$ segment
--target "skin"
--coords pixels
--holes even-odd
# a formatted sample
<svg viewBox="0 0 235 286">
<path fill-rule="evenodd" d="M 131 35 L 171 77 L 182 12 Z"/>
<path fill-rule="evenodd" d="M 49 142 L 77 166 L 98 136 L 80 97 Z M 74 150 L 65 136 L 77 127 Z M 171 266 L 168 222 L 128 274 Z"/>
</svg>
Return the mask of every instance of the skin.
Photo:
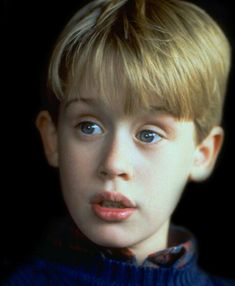
<svg viewBox="0 0 235 286">
<path fill-rule="evenodd" d="M 37 125 L 41 134 L 47 159 L 51 165 L 60 169 L 61 186 L 66 204 L 73 219 L 82 232 L 91 240 L 97 244 L 109 247 L 128 248 L 136 255 L 137 261 L 141 264 L 148 254 L 167 248 L 170 218 L 188 181 L 192 180 L 199 181 L 205 179 L 212 171 L 222 143 L 223 133 L 221 127 L 215 127 L 204 141 L 200 144 L 195 143 L 195 127 L 193 121 L 179 121 L 170 115 L 156 109 L 155 111 L 141 110 L 132 115 L 125 115 L 121 103 L 116 101 L 110 106 L 106 106 L 98 97 L 94 90 L 82 90 L 80 95 L 81 99 L 61 104 L 59 119 L 57 129 L 54 125 L 48 113 L 44 110 L 38 116 Z M 128 219 L 118 222 L 107 222 L 97 217 L 92 210 L 90 201 L 93 196 L 104 191 L 121 193 L 135 203 L 137 209 Z"/>
</svg>

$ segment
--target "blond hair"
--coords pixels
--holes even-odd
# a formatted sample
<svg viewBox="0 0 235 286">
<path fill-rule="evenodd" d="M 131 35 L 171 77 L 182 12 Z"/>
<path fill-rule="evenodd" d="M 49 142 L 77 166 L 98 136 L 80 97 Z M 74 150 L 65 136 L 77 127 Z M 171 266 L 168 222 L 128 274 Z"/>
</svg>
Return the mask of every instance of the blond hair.
<svg viewBox="0 0 235 286">
<path fill-rule="evenodd" d="M 110 102 L 114 96 L 124 100 L 126 113 L 134 112 L 139 107 L 150 108 L 154 103 L 180 120 L 193 120 L 196 126 L 199 140 L 203 139 L 213 126 L 221 124 L 223 106 L 230 64 L 230 46 L 226 37 L 218 25 L 206 12 L 195 5 L 184 1 L 174 0 L 97 0 L 90 3 L 75 14 L 59 37 L 52 56 L 49 69 L 49 86 L 59 100 L 69 100 L 70 95 L 67 88 L 73 83 L 91 85 L 95 87 L 101 99 Z M 124 88 L 126 94 L 120 93 L 120 85 Z"/>
</svg>

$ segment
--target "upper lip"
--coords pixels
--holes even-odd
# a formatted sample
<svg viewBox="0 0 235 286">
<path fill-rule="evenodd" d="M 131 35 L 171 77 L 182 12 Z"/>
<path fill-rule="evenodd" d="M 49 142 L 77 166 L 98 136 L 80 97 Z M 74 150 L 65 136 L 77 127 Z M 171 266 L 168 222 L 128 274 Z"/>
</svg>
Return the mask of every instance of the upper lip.
<svg viewBox="0 0 235 286">
<path fill-rule="evenodd" d="M 91 204 L 99 204 L 105 201 L 119 202 L 123 204 L 126 208 L 135 208 L 136 206 L 134 202 L 133 202 L 128 198 L 120 193 L 116 192 L 111 192 L 103 191 L 102 193 L 98 193 L 94 195 L 91 199 Z"/>
</svg>

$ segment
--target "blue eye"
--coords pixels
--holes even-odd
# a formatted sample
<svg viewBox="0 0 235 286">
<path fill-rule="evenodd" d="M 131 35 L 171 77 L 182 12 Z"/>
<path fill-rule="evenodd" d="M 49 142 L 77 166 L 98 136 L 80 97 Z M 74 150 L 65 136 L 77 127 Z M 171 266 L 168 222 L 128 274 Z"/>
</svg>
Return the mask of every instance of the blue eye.
<svg viewBox="0 0 235 286">
<path fill-rule="evenodd" d="M 145 143 L 156 143 L 162 139 L 162 137 L 158 134 L 155 132 L 151 130 L 142 130 L 142 131 L 138 133 L 137 138 L 141 141 Z"/>
<path fill-rule="evenodd" d="M 81 132 L 87 135 L 98 135 L 103 133 L 103 129 L 97 124 L 92 122 L 86 121 L 84 122 L 82 122 L 78 124 L 78 126 Z"/>
</svg>

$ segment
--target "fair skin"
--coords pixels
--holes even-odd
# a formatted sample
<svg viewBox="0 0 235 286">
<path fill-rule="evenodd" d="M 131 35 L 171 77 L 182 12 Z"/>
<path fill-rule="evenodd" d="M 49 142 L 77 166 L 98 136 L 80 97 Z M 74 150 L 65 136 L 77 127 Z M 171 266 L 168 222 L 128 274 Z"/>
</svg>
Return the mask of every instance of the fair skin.
<svg viewBox="0 0 235 286">
<path fill-rule="evenodd" d="M 133 115 L 125 115 L 122 106 L 119 102 L 113 102 L 112 106 L 105 106 L 99 99 L 94 90 L 83 90 L 80 95 L 81 99 L 61 104 L 59 119 L 57 129 L 54 125 L 47 111 L 40 112 L 36 122 L 41 134 L 47 159 L 51 165 L 60 169 L 60 174 L 62 189 L 65 201 L 72 218 L 83 233 L 91 240 L 97 244 L 108 247 L 129 248 L 136 256 L 138 263 L 141 264 L 148 254 L 161 250 L 167 247 L 170 218 L 180 198 L 186 184 L 190 180 L 200 181 L 206 179 L 212 171 L 221 147 L 223 139 L 223 130 L 219 127 L 214 127 L 206 139 L 200 144 L 195 143 L 195 128 L 192 121 L 180 121 L 160 110 L 150 111 L 141 110 Z M 98 216 L 92 208 L 91 202 L 94 197 L 103 193 L 123 195 L 131 201 L 134 206 L 133 213 L 125 219 L 107 220 Z"/>
</svg>

